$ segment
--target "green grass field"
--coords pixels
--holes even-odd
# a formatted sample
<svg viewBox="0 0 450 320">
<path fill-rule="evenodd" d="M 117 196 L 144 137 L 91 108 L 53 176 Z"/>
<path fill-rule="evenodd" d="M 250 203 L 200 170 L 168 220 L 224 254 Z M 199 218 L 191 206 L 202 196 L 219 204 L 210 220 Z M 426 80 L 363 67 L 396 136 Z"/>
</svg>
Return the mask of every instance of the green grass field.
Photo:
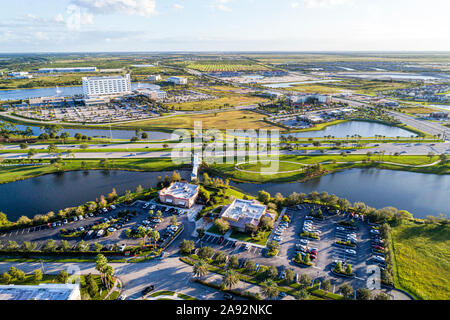
<svg viewBox="0 0 450 320">
<path fill-rule="evenodd" d="M 394 261 L 394 280 L 395 286 L 408 292 L 418 299 L 427 299 L 450 300 L 450 226 L 446 225 L 430 224 L 431 225 L 407 223 L 393 228 L 392 237 L 393 241 Z"/>
</svg>

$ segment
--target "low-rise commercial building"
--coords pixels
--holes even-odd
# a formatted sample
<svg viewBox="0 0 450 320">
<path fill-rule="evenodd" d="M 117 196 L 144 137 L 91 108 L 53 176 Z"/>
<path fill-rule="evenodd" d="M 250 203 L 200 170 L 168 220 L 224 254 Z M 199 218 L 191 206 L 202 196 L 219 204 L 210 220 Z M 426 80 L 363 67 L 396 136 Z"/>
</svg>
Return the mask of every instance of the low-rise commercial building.
<svg viewBox="0 0 450 320">
<path fill-rule="evenodd" d="M 79 284 L 42 284 L 38 285 L 0 285 L 0 300 L 81 300 L 80 288 Z"/>
<path fill-rule="evenodd" d="M 298 104 L 305 103 L 312 100 L 317 100 L 317 102 L 322 103 L 330 103 L 331 101 L 331 97 L 327 95 L 313 94 L 305 94 L 301 95 L 296 95 L 288 97 L 289 101 L 294 104 Z"/>
<path fill-rule="evenodd" d="M 168 82 L 171 82 L 177 85 L 186 85 L 188 82 L 187 78 L 175 76 L 172 76 L 167 79 Z"/>
<path fill-rule="evenodd" d="M 170 186 L 159 191 L 159 198 L 161 202 L 167 204 L 186 208 L 190 208 L 194 205 L 199 193 L 199 185 L 190 184 L 185 182 L 173 182 Z"/>
<path fill-rule="evenodd" d="M 33 76 L 27 72 L 10 72 L 12 73 L 8 73 L 8 76 L 12 77 L 16 79 L 29 79 L 33 78 Z"/>
<path fill-rule="evenodd" d="M 148 75 L 148 80 L 151 81 L 161 81 L 162 79 L 161 75 L 150 75 L 149 77 Z"/>
<path fill-rule="evenodd" d="M 167 93 L 164 91 L 156 89 L 142 88 L 138 88 L 140 89 L 136 89 L 135 91 L 137 94 L 145 96 L 149 98 L 157 101 L 161 101 L 165 99 L 167 97 Z"/>
<path fill-rule="evenodd" d="M 232 203 L 223 207 L 219 217 L 229 222 L 230 226 L 242 232 L 246 232 L 246 225 L 249 224 L 257 227 L 264 216 L 271 217 L 269 218 L 274 219 L 274 216 L 267 211 L 267 206 L 264 205 L 255 200 L 249 200 L 235 199 Z"/>
</svg>

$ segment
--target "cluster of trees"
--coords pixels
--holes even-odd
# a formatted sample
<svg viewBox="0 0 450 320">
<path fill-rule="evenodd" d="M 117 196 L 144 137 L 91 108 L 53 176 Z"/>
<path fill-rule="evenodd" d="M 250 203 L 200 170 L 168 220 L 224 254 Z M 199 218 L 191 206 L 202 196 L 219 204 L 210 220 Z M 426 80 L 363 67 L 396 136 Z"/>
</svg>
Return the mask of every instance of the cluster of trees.
<svg viewBox="0 0 450 320">
<path fill-rule="evenodd" d="M 164 178 L 163 180 L 161 176 L 158 176 L 157 188 L 161 189 L 164 188 L 168 187 L 173 182 L 177 182 L 182 180 L 181 177 L 180 173 L 177 171 L 173 171 L 172 175 L 170 178 L 167 174 Z"/>
</svg>

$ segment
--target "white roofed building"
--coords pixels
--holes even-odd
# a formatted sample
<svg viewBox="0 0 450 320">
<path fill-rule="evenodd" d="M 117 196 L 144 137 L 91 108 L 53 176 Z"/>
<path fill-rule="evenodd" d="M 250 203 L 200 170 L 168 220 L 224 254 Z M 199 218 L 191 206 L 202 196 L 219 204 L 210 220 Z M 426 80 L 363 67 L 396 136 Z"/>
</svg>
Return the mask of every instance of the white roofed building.
<svg viewBox="0 0 450 320">
<path fill-rule="evenodd" d="M 159 191 L 159 198 L 161 202 L 167 204 L 186 208 L 190 208 L 194 205 L 199 193 L 199 186 L 185 182 L 173 182 L 170 186 Z"/>
<path fill-rule="evenodd" d="M 267 206 L 264 205 L 255 200 L 251 200 L 235 199 L 232 203 L 228 205 L 223 207 L 220 216 L 223 219 L 229 222 L 230 226 L 237 229 L 238 231 L 245 232 L 247 224 L 251 224 L 258 227 L 260 221 L 262 217 L 267 216 L 274 219 L 273 215 L 267 211 Z"/>
</svg>

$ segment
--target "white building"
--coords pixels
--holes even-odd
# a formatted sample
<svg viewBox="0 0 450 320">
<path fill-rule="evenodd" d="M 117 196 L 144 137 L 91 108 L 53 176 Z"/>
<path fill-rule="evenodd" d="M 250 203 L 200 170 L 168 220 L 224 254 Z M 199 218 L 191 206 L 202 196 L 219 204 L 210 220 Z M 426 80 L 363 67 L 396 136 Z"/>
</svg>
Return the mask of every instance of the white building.
<svg viewBox="0 0 450 320">
<path fill-rule="evenodd" d="M 168 94 L 164 91 L 156 89 L 142 88 L 140 88 L 135 90 L 136 93 L 147 97 L 154 100 L 161 101 L 165 99 L 167 95 Z"/>
<path fill-rule="evenodd" d="M 187 78 L 175 76 L 172 76 L 167 79 L 168 82 L 171 82 L 178 85 L 186 85 L 188 82 Z"/>
<path fill-rule="evenodd" d="M 127 94 L 131 93 L 131 79 L 129 73 L 125 77 L 119 76 L 95 77 L 82 77 L 83 93 L 86 98 L 105 95 L 120 95 Z"/>
<path fill-rule="evenodd" d="M 149 81 L 158 81 L 162 80 L 162 79 L 161 75 L 150 75 L 148 78 Z"/>
<path fill-rule="evenodd" d="M 0 300 L 81 300 L 80 288 L 79 284 L 41 284 L 37 285 L 0 285 Z"/>
<path fill-rule="evenodd" d="M 12 72 L 7 75 L 16 79 L 29 79 L 33 78 L 33 76 L 27 72 Z"/>
<path fill-rule="evenodd" d="M 320 103 L 327 103 L 331 102 L 331 97 L 327 95 L 311 94 L 307 95 L 300 95 L 290 96 L 288 99 L 293 103 L 297 103 L 297 104 L 306 102 L 310 99 L 318 99 L 316 100 Z"/>
</svg>

